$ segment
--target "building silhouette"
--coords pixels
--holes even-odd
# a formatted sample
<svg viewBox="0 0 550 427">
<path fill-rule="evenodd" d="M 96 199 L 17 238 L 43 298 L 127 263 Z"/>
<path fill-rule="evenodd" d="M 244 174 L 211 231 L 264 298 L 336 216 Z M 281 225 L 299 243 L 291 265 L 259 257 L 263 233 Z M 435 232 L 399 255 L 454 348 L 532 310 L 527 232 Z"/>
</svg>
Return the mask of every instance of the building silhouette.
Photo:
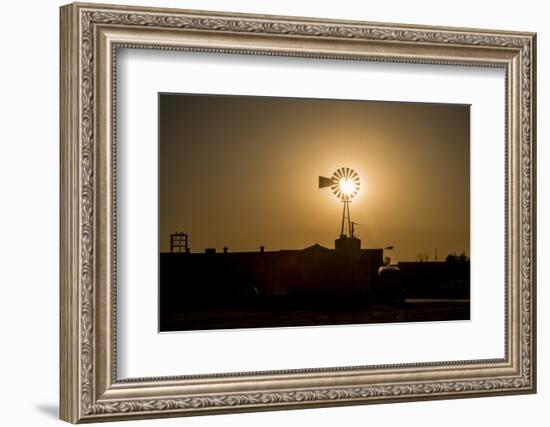
<svg viewBox="0 0 550 427">
<path fill-rule="evenodd" d="M 187 244 L 187 236 L 180 232 L 171 252 L 160 253 L 160 331 L 265 326 L 358 323 L 369 321 L 373 322 L 469 319 L 470 275 L 470 260 L 455 257 L 447 261 L 425 262 L 400 262 L 396 265 L 383 266 L 383 248 L 362 249 L 359 238 L 342 235 L 336 240 L 334 249 L 315 244 L 304 249 L 269 251 L 262 246 L 257 251 L 233 252 L 226 246 L 220 251 L 208 247 L 201 253 L 191 252 Z M 432 301 L 441 300 L 438 313 L 433 311 L 433 305 L 415 306 L 415 312 L 405 307 L 413 301 L 426 298 Z"/>
<path fill-rule="evenodd" d="M 253 305 L 274 309 L 287 309 L 291 307 L 314 307 L 332 305 L 337 301 L 349 303 L 366 303 L 375 286 L 378 270 L 383 262 L 383 249 L 361 249 L 360 239 L 341 236 L 335 243 L 335 250 L 316 244 L 300 250 L 267 251 L 262 247 L 253 252 L 232 252 L 227 246 L 220 252 L 212 248 L 205 249 L 204 253 L 194 253 L 187 250 L 160 254 L 160 286 L 161 312 L 171 313 L 187 309 L 210 308 L 233 308 Z"/>
</svg>

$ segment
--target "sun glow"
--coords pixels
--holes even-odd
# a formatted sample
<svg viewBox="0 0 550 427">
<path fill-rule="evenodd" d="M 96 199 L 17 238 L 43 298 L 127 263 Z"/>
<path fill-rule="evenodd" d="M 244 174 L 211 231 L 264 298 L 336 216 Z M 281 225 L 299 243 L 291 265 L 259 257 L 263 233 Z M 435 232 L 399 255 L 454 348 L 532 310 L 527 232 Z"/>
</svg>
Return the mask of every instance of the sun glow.
<svg viewBox="0 0 550 427">
<path fill-rule="evenodd" d="M 360 187 L 360 177 L 353 169 L 347 168 L 339 168 L 334 172 L 330 178 L 319 176 L 319 188 L 323 188 L 330 187 L 334 195 L 343 202 L 349 202 L 358 194 Z"/>
<path fill-rule="evenodd" d="M 356 187 L 355 183 L 351 180 L 346 178 L 342 178 L 339 182 L 339 187 L 341 191 L 345 196 L 349 196 L 355 193 L 356 189 Z"/>
</svg>

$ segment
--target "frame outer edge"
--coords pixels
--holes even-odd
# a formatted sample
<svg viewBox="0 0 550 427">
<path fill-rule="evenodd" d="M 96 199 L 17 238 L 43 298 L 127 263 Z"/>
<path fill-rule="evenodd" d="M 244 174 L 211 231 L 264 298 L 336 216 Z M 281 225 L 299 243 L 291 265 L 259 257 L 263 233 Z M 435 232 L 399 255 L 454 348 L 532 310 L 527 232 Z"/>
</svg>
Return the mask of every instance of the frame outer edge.
<svg viewBox="0 0 550 427">
<path fill-rule="evenodd" d="M 530 202 L 531 212 L 531 315 L 531 384 L 532 392 L 536 395 L 538 386 L 537 367 L 537 294 L 537 189 L 537 89 L 537 33 L 533 33 L 531 37 L 530 45 L 531 65 L 531 73 L 530 77 L 531 89 L 530 117 L 531 137 L 531 197 Z"/>
<path fill-rule="evenodd" d="M 338 390 L 306 390 L 278 393 L 271 391 L 260 396 L 260 400 L 250 393 L 190 397 L 188 402 L 175 399 L 161 399 L 97 401 L 95 372 L 96 332 L 90 323 L 98 295 L 93 291 L 98 277 L 88 269 L 96 263 L 94 251 L 97 228 L 95 206 L 96 200 L 96 172 L 94 108 L 90 116 L 81 107 L 95 103 L 96 87 L 87 70 L 87 49 L 94 45 L 93 40 L 81 39 L 81 27 L 86 29 L 88 21 L 80 21 L 82 8 L 88 7 L 93 10 L 150 12 L 156 10 L 168 13 L 191 13 L 191 11 L 79 3 L 61 7 L 60 54 L 60 131 L 61 147 L 60 248 L 60 349 L 61 419 L 73 423 L 219 413 L 227 413 L 371 403 L 381 403 L 387 399 L 367 401 L 362 397 L 354 397 L 355 389 L 341 390 L 343 394 L 335 400 L 327 394 Z M 524 147 L 531 152 L 521 159 L 529 163 L 522 171 L 529 180 L 525 186 L 530 193 L 526 198 L 529 207 L 524 218 L 529 228 L 526 234 L 530 240 L 525 249 L 528 265 L 523 303 L 530 315 L 524 318 L 526 327 L 532 329 L 522 337 L 527 339 L 518 350 L 520 359 L 527 361 L 522 377 L 498 390 L 491 383 L 479 380 L 469 393 L 458 394 L 458 390 L 441 389 L 441 394 L 433 393 L 432 387 L 437 384 L 425 384 L 426 390 L 422 393 L 413 391 L 389 397 L 389 402 L 432 400 L 443 398 L 459 398 L 488 395 L 532 393 L 536 391 L 535 282 L 536 227 L 535 132 L 535 112 L 536 34 L 480 31 L 477 35 L 468 28 L 466 44 L 475 45 L 477 40 L 492 46 L 502 39 L 503 47 L 531 49 L 524 59 L 532 61 L 523 70 L 528 70 L 527 85 L 530 98 L 524 99 L 525 111 L 531 116 L 522 123 L 525 131 L 531 133 Z M 261 15 L 209 13 L 196 11 L 200 29 L 211 31 L 229 31 L 216 27 L 214 18 L 241 17 L 252 21 L 262 19 Z M 460 44 L 448 37 L 458 28 L 425 27 L 429 32 L 447 31 L 446 38 L 423 39 L 422 44 Z M 328 21 L 317 22 L 316 18 L 293 18 L 280 16 L 267 18 L 286 19 L 289 27 L 295 27 L 299 23 L 306 23 L 308 28 Z M 355 33 L 335 34 L 322 27 L 318 37 L 329 36 L 326 40 L 356 37 Z M 251 33 L 255 31 L 253 27 L 239 28 L 237 32 Z M 297 31 L 299 38 L 312 36 L 298 27 Z M 282 33 L 282 29 L 269 27 L 265 32 Z M 89 82 L 93 88 L 92 94 L 87 92 Z M 92 67 L 96 66 L 91 48 Z M 408 391 L 409 385 L 399 385 Z M 416 27 L 405 26 L 405 31 Z M 341 21 L 333 24 L 348 25 Z M 263 402 L 263 397 L 273 399 Z"/>
<path fill-rule="evenodd" d="M 59 95 L 60 109 L 59 125 L 60 143 L 60 255 L 60 322 L 59 326 L 60 364 L 59 376 L 60 380 L 60 396 L 59 419 L 75 424 L 79 419 L 79 357 L 79 320 L 80 314 L 78 293 L 79 250 L 74 250 L 79 247 L 78 224 L 79 201 L 78 172 L 79 156 L 78 123 L 79 119 L 78 100 L 78 30 L 77 10 L 73 4 L 60 7 L 60 37 L 59 41 L 60 53 L 60 91 Z"/>
</svg>

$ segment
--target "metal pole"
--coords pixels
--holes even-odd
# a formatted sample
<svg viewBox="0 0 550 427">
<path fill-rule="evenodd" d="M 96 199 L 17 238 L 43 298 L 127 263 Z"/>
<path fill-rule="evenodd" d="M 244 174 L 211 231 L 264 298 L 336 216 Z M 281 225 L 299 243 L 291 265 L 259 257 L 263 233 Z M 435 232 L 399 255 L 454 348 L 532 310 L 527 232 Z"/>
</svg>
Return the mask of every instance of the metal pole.
<svg viewBox="0 0 550 427">
<path fill-rule="evenodd" d="M 348 226 L 348 230 L 350 234 L 350 238 L 353 238 L 353 231 L 350 214 L 349 207 L 349 202 L 350 204 L 349 200 L 347 203 L 347 212 Z"/>
<path fill-rule="evenodd" d="M 346 206 L 347 202 L 346 201 L 342 202 L 344 203 L 342 219 L 341 228 L 341 232 L 340 234 L 341 236 L 344 235 L 344 227 L 346 211 Z"/>
<path fill-rule="evenodd" d="M 345 200 L 343 201 L 344 205 L 343 210 L 341 227 L 341 231 L 340 235 L 344 235 L 347 236 L 347 234 L 345 234 L 346 228 L 345 228 L 347 225 L 347 232 L 349 233 L 349 237 L 353 239 L 353 232 L 351 220 L 350 216 L 349 205 L 350 201 L 349 200 Z"/>
</svg>

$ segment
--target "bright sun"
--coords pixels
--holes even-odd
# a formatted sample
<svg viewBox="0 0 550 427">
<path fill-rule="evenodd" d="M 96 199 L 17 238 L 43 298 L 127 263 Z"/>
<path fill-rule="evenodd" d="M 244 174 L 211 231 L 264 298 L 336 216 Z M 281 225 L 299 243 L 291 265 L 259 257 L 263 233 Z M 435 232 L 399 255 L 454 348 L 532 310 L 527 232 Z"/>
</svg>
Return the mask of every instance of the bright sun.
<svg viewBox="0 0 550 427">
<path fill-rule="evenodd" d="M 356 188 L 354 182 L 348 179 L 344 178 L 340 179 L 339 184 L 340 189 L 344 195 L 348 196 L 354 193 Z"/>
</svg>

